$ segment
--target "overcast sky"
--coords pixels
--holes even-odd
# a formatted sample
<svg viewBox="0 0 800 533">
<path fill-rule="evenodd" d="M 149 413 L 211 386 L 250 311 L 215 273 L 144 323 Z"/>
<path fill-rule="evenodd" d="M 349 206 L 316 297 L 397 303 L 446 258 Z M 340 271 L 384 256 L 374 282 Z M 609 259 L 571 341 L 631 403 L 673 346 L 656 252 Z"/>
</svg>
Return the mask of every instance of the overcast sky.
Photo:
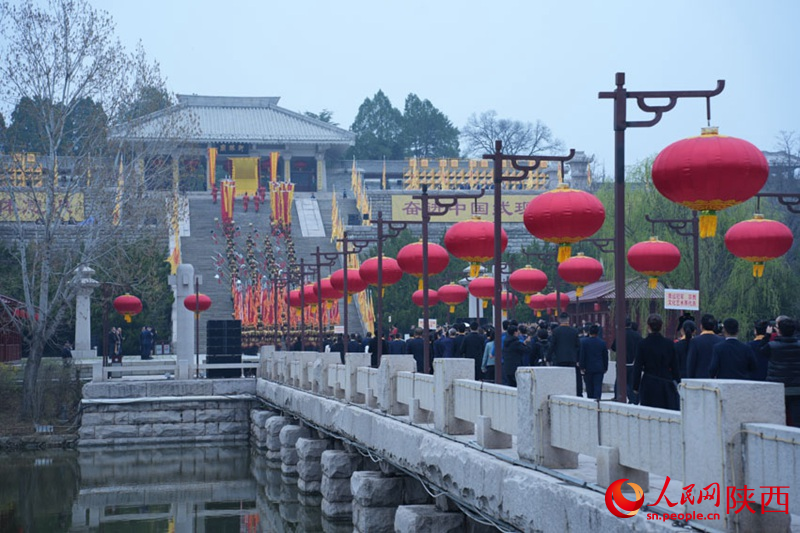
<svg viewBox="0 0 800 533">
<path fill-rule="evenodd" d="M 718 79 L 726 79 L 726 90 L 712 101 L 712 122 L 720 127 L 720 133 L 742 137 L 767 150 L 775 149 L 779 130 L 800 131 L 800 2 L 793 0 L 534 1 L 416 0 L 283 0 L 221 1 L 193 0 L 94 0 L 92 4 L 111 13 L 117 22 L 119 37 L 132 48 L 140 38 L 148 54 L 159 62 L 172 92 L 208 95 L 281 96 L 280 106 L 299 112 L 330 109 L 339 125 L 349 129 L 362 101 L 382 89 L 400 111 L 409 92 L 431 101 L 460 129 L 472 113 L 495 109 L 499 116 L 533 122 L 541 118 L 567 146 L 595 155 L 610 175 L 613 169 L 612 101 L 597 99 L 598 91 L 613 91 L 615 72 L 625 71 L 628 90 L 713 89 Z M 629 164 L 656 153 L 672 141 L 698 134 L 705 121 L 705 102 L 700 99 L 683 101 L 653 129 L 628 129 L 627 156 Z M 636 118 L 631 101 L 629 117 Z"/>
</svg>

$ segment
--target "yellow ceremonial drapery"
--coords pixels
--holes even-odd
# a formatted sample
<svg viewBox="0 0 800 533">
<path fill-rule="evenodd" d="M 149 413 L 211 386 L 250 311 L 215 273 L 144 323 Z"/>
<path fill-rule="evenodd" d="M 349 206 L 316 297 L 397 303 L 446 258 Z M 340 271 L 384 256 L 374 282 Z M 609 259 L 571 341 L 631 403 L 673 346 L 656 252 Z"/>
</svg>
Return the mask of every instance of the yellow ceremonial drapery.
<svg viewBox="0 0 800 533">
<path fill-rule="evenodd" d="M 217 149 L 211 146 L 208 150 L 208 159 L 209 179 L 211 187 L 215 186 L 215 171 L 216 161 Z"/>
<path fill-rule="evenodd" d="M 270 152 L 270 180 L 274 182 L 277 181 L 277 174 L 278 164 L 280 153 L 278 152 Z"/>
<path fill-rule="evenodd" d="M 233 167 L 232 178 L 236 185 L 236 190 L 237 194 L 243 195 L 247 193 L 252 196 L 257 193 L 258 185 L 258 158 L 252 157 L 237 157 L 232 159 Z"/>
</svg>

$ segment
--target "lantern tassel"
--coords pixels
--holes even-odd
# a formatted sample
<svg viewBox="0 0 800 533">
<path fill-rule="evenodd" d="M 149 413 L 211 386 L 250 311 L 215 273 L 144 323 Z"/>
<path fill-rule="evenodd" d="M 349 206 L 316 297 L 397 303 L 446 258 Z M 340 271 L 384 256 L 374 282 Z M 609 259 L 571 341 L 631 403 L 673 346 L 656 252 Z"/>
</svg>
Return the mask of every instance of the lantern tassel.
<svg viewBox="0 0 800 533">
<path fill-rule="evenodd" d="M 488 308 L 488 300 L 484 299 L 483 301 L 482 299 L 482 306 L 484 309 Z"/>
<path fill-rule="evenodd" d="M 129 314 L 125 314 L 124 317 L 126 323 L 131 323 L 132 321 L 132 316 Z"/>
<path fill-rule="evenodd" d="M 753 276 L 756 278 L 761 278 L 763 275 L 765 266 L 764 262 L 755 262 L 753 265 Z"/>
<path fill-rule="evenodd" d="M 525 304 L 529 304 L 531 299 L 531 295 L 530 294 L 526 294 L 524 298 L 524 302 Z"/>
<path fill-rule="evenodd" d="M 418 281 L 418 290 L 422 291 L 423 289 L 423 281 L 421 277 Z"/>
<path fill-rule="evenodd" d="M 567 260 L 571 257 L 571 248 L 570 244 L 560 244 L 558 252 L 558 263 L 561 263 Z"/>
<path fill-rule="evenodd" d="M 648 288 L 651 289 L 656 289 L 657 287 L 658 282 L 658 278 L 656 277 L 649 277 L 648 280 Z"/>
<path fill-rule="evenodd" d="M 539 310 L 537 310 L 536 313 L 536 317 L 538 318 L 542 316 L 542 312 Z"/>
<path fill-rule="evenodd" d="M 449 313 L 452 314 L 455 312 L 455 305 L 450 305 L 449 308 Z"/>
<path fill-rule="evenodd" d="M 699 220 L 699 234 L 700 238 L 714 237 L 716 235 L 717 219 L 716 211 L 702 211 Z"/>
<path fill-rule="evenodd" d="M 583 286 L 578 286 L 576 290 L 576 297 L 582 297 L 583 295 L 584 290 Z"/>
<path fill-rule="evenodd" d="M 480 274 L 480 269 L 481 267 L 479 263 L 470 263 L 470 270 L 469 274 L 471 278 L 477 278 Z"/>
<path fill-rule="evenodd" d="M 352 303 L 352 295 L 348 295 L 347 298 L 347 303 L 350 304 Z"/>
</svg>

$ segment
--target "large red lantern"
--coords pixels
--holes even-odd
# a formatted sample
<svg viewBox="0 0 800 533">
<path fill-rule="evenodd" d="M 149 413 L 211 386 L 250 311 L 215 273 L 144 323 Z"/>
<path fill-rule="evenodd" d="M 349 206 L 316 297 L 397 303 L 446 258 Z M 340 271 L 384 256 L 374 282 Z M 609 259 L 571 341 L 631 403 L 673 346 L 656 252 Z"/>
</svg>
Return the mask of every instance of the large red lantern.
<svg viewBox="0 0 800 533">
<path fill-rule="evenodd" d="M 765 262 L 784 255 L 791 247 L 793 243 L 793 234 L 787 226 L 777 221 L 765 219 L 762 215 L 756 214 L 753 219 L 737 223 L 728 230 L 725 235 L 725 245 L 732 254 L 753 263 L 753 277 L 762 277 Z"/>
<path fill-rule="evenodd" d="M 507 291 L 502 291 L 500 300 L 501 304 L 500 306 L 502 310 L 507 310 L 512 308 L 516 306 L 519 302 L 518 298 L 514 293 Z"/>
<path fill-rule="evenodd" d="M 439 298 L 438 294 L 436 290 L 428 289 L 428 307 L 433 306 L 439 303 Z M 412 295 L 412 302 L 419 307 L 423 307 L 423 298 L 424 294 L 422 290 L 416 290 Z"/>
<path fill-rule="evenodd" d="M 531 295 L 538 293 L 546 287 L 548 280 L 547 275 L 541 270 L 533 268 L 527 264 L 524 268 L 516 270 L 511 273 L 508 280 L 510 287 L 526 296 L 524 300 L 526 304 L 530 302 Z"/>
<path fill-rule="evenodd" d="M 583 287 L 592 283 L 599 281 L 603 274 L 603 266 L 599 261 L 593 258 L 585 256 L 582 252 L 579 254 L 561 263 L 558 267 L 558 274 L 566 282 L 576 286 L 576 297 L 581 297 L 583 294 Z"/>
<path fill-rule="evenodd" d="M 300 289 L 294 289 L 289 292 L 288 299 L 289 307 L 297 309 L 301 308 L 301 293 Z"/>
<path fill-rule="evenodd" d="M 488 306 L 488 302 L 494 297 L 494 278 L 489 276 L 482 276 L 472 280 L 468 285 L 469 293 L 473 296 L 481 300 L 482 300 L 484 308 Z"/>
<path fill-rule="evenodd" d="M 184 300 L 184 307 L 195 314 L 196 316 L 210 308 L 212 301 L 207 295 L 200 293 L 202 294 L 189 294 Z"/>
<path fill-rule="evenodd" d="M 458 222 L 449 228 L 445 234 L 444 243 L 447 251 L 456 257 L 470 263 L 470 278 L 477 278 L 480 273 L 480 264 L 494 258 L 494 223 L 476 217 L 470 220 Z M 508 242 L 508 235 L 501 227 L 501 252 L 506 250 Z"/>
<path fill-rule="evenodd" d="M 423 259 L 423 250 L 422 241 L 421 241 L 404 246 L 397 254 L 397 262 L 403 272 L 419 278 L 419 290 L 422 290 Z M 441 246 L 434 243 L 428 243 L 428 272 L 429 276 L 438 274 L 445 270 L 449 262 L 449 255 L 446 249 Z"/>
<path fill-rule="evenodd" d="M 605 210 L 601 201 L 588 192 L 570 189 L 568 185 L 562 184 L 555 189 L 536 196 L 525 209 L 523 219 L 526 229 L 534 236 L 545 241 L 559 244 L 558 263 L 563 262 L 571 256 L 571 245 L 591 236 L 601 228 L 605 219 Z"/>
<path fill-rule="evenodd" d="M 716 212 L 741 203 L 754 196 L 766 183 L 769 172 L 767 160 L 758 148 L 745 140 L 719 135 L 716 127 L 702 128 L 702 135 L 673 143 L 660 152 L 653 163 L 652 172 L 653 184 L 662 195 L 674 202 L 700 212 L 700 238 L 713 237 L 716 232 Z"/>
<path fill-rule="evenodd" d="M 116 298 L 113 302 L 113 306 L 117 312 L 123 315 L 126 322 L 129 323 L 132 321 L 132 316 L 140 313 L 143 308 L 141 300 L 133 295 L 126 294 Z"/>
<path fill-rule="evenodd" d="M 558 293 L 554 292 L 546 295 L 545 300 L 546 308 L 553 309 L 557 310 L 559 308 L 558 304 L 560 295 L 560 310 L 565 311 L 570 302 L 569 296 L 565 293 Z"/>
<path fill-rule="evenodd" d="M 528 305 L 536 314 L 537 317 L 541 317 L 542 313 L 547 307 L 547 295 L 539 293 L 531 296 Z"/>
<path fill-rule="evenodd" d="M 351 299 L 352 295 L 363 291 L 367 288 L 367 284 L 361 277 L 358 270 L 354 269 L 347 269 L 347 291 L 348 303 Z M 344 293 L 344 269 L 339 269 L 331 275 L 330 280 L 332 287 L 338 291 Z"/>
<path fill-rule="evenodd" d="M 344 296 L 343 292 L 336 290 L 331 284 L 330 277 L 327 277 L 320 280 L 320 284 L 322 299 L 326 306 L 326 308 L 330 308 L 333 303 L 334 302 L 340 299 Z M 318 295 L 317 284 L 314 284 L 313 288 L 314 292 L 314 300 L 318 302 Z"/>
<path fill-rule="evenodd" d="M 455 313 L 455 306 L 464 302 L 468 296 L 468 290 L 464 287 L 455 283 L 450 283 L 439 288 L 437 292 L 440 301 L 449 306 L 449 313 Z"/>
<path fill-rule="evenodd" d="M 383 272 L 382 279 L 382 284 L 384 287 L 393 285 L 402 279 L 403 272 L 395 259 L 384 256 L 382 260 L 382 268 Z M 364 281 L 371 285 L 378 285 L 378 258 L 374 257 L 366 260 L 362 263 L 359 269 L 359 274 Z"/>
<path fill-rule="evenodd" d="M 641 242 L 634 245 L 628 250 L 627 259 L 630 266 L 639 273 L 649 276 L 649 288 L 653 289 L 657 288 L 658 277 L 673 271 L 680 264 L 681 254 L 678 248 L 671 243 L 658 240 L 656 237 L 651 237 L 650 240 Z"/>
<path fill-rule="evenodd" d="M 317 298 L 315 288 L 316 284 L 309 283 L 305 285 L 302 289 L 303 303 L 307 306 L 315 307 L 317 303 Z"/>
</svg>

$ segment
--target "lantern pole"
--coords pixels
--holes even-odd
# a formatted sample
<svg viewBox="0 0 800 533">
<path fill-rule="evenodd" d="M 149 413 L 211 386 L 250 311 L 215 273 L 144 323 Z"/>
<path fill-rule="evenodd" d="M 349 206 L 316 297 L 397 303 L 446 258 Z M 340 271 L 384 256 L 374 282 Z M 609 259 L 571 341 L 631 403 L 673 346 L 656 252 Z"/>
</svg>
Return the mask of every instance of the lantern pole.
<svg viewBox="0 0 800 533">
<path fill-rule="evenodd" d="M 645 218 L 653 227 L 657 224 L 664 224 L 670 229 L 674 231 L 681 236 L 691 236 L 693 245 L 693 262 L 694 290 L 700 291 L 700 276 L 699 253 L 699 219 L 697 211 L 693 211 L 692 218 L 682 219 L 655 219 L 646 214 Z"/>
<path fill-rule="evenodd" d="M 792 214 L 800 214 L 800 194 L 792 193 L 759 193 L 754 196 L 758 197 L 759 203 L 761 198 L 774 198 Z"/>
<path fill-rule="evenodd" d="M 508 181 L 521 181 L 527 178 L 529 173 L 536 170 L 544 160 L 563 163 L 573 158 L 576 152 L 572 148 L 567 156 L 529 156 L 506 154 L 502 153 L 502 140 L 495 140 L 495 153 L 483 155 L 483 159 L 491 159 L 493 163 L 494 223 L 494 304 L 493 311 L 495 334 L 495 383 L 501 384 L 503 375 L 502 366 L 502 315 L 501 292 L 502 274 L 501 269 L 502 247 L 501 239 L 502 207 L 502 183 Z M 514 169 L 522 172 L 521 176 L 503 176 L 503 161 L 510 161 Z"/>
<path fill-rule="evenodd" d="M 710 121 L 710 98 L 721 93 L 725 86 L 725 80 L 718 80 L 716 89 L 707 91 L 698 90 L 692 91 L 628 91 L 625 87 L 625 73 L 619 71 L 615 76 L 616 90 L 609 92 L 600 92 L 597 96 L 601 99 L 613 99 L 613 109 L 615 140 L 614 154 L 615 192 L 615 230 L 614 234 L 615 246 L 615 259 L 614 263 L 615 279 L 615 336 L 617 344 L 617 401 L 625 403 L 627 394 L 625 321 L 626 317 L 625 246 L 625 132 L 628 127 L 638 127 L 642 128 L 655 126 L 661 119 L 664 113 L 673 109 L 680 98 L 705 98 L 707 103 L 707 117 Z M 628 121 L 627 116 L 627 99 L 635 99 L 640 110 L 653 116 L 650 120 Z M 667 103 L 659 105 L 646 103 L 647 98 L 668 99 Z"/>
<path fill-rule="evenodd" d="M 196 379 L 199 379 L 199 280 L 196 275 L 194 280 L 195 296 L 195 308 L 194 312 L 195 324 L 195 340 L 196 362 Z"/>
<path fill-rule="evenodd" d="M 320 353 L 324 352 L 323 321 L 323 301 L 321 288 L 322 274 L 322 267 L 330 267 L 334 266 L 339 254 L 337 253 L 324 253 L 320 251 L 320 247 L 316 246 L 316 251 L 312 253 L 316 260 L 315 264 L 317 276 L 317 300 L 319 336 L 318 334 L 319 349 Z M 324 257 L 325 262 L 321 261 Z"/>
<path fill-rule="evenodd" d="M 477 194 L 441 193 L 429 197 L 427 184 L 422 184 L 421 194 L 412 196 L 412 199 L 421 200 L 422 222 L 422 256 L 423 270 L 422 275 L 423 289 L 423 338 L 424 373 L 432 373 L 429 336 L 429 304 L 428 293 L 429 283 L 428 256 L 429 226 L 432 216 L 442 216 L 448 213 L 450 209 L 457 205 L 459 199 L 476 199 L 482 197 L 486 191 L 482 190 Z M 436 208 L 436 212 L 431 212 L 429 203 L 432 199 Z M 499 243 L 500 236 L 496 232 L 495 240 Z"/>
</svg>

